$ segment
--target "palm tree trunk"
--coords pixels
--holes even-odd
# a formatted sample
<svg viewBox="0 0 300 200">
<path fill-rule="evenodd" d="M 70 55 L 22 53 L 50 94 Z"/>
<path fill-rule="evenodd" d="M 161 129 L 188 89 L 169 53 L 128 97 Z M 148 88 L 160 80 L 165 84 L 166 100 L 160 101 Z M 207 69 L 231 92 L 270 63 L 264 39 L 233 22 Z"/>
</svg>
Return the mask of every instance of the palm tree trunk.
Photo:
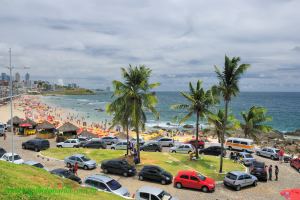
<svg viewBox="0 0 300 200">
<path fill-rule="evenodd" d="M 196 153 L 195 151 L 196 155 L 197 160 L 199 157 L 199 156 L 198 152 L 199 154 L 198 149 L 198 144 L 199 130 L 199 112 L 197 111 L 196 126 L 196 142 L 195 149 Z"/>
<path fill-rule="evenodd" d="M 126 154 L 129 155 L 129 125 L 127 124 L 129 124 L 127 120 L 126 131 L 127 145 L 126 150 Z"/>
<path fill-rule="evenodd" d="M 139 130 L 138 126 L 136 126 L 136 130 L 137 142 L 137 163 L 140 163 L 140 147 L 139 134 Z"/>
<path fill-rule="evenodd" d="M 227 119 L 228 109 L 228 105 L 229 101 L 226 100 L 225 103 L 225 113 L 223 125 L 223 130 L 221 134 L 221 149 L 220 162 L 220 166 L 219 173 L 222 173 L 223 171 L 223 158 L 224 142 L 224 138 L 226 129 Z"/>
</svg>

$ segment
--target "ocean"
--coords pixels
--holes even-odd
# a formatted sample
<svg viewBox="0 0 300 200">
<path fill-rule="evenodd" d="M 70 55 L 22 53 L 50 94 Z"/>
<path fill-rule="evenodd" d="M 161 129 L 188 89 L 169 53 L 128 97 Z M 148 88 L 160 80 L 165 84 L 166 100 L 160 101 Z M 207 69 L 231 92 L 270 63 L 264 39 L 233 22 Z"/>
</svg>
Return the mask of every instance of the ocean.
<svg viewBox="0 0 300 200">
<path fill-rule="evenodd" d="M 273 121 L 268 123 L 275 129 L 284 132 L 300 129 L 300 93 L 276 92 L 241 92 L 238 97 L 234 97 L 230 104 L 231 112 L 240 120 L 242 119 L 240 113 L 247 110 L 254 105 L 267 107 L 268 115 L 273 116 Z M 105 109 L 106 105 L 111 101 L 112 92 L 101 92 L 94 95 L 55 96 L 43 96 L 41 100 L 51 106 L 71 109 L 87 119 L 87 121 L 94 122 L 104 122 L 107 118 L 108 122 L 111 118 L 106 112 L 100 112 L 96 109 Z M 179 103 L 184 103 L 185 101 L 179 92 L 156 92 L 159 101 L 157 108 L 160 114 L 159 120 L 155 120 L 151 114 L 147 112 L 147 126 L 151 126 L 155 125 L 166 126 L 168 122 L 172 122 L 174 116 L 182 117 L 185 113 L 184 111 L 172 110 L 169 106 Z M 188 124 L 195 124 L 195 118 L 192 118 L 185 123 Z M 204 126 L 206 121 L 201 122 Z M 212 110 L 218 109 L 216 107 Z"/>
</svg>

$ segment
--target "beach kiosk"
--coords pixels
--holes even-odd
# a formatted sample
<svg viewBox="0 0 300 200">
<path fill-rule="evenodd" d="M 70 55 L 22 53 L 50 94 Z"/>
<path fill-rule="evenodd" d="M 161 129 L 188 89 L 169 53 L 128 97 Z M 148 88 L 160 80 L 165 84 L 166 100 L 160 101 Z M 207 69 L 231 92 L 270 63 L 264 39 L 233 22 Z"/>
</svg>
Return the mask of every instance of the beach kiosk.
<svg viewBox="0 0 300 200">
<path fill-rule="evenodd" d="M 59 132 L 58 136 L 57 134 L 57 140 L 55 141 L 59 142 L 67 140 L 65 139 L 75 138 L 77 135 L 77 131 L 79 128 L 71 123 L 69 122 L 67 122 L 65 123 L 57 129 Z"/>
<path fill-rule="evenodd" d="M 45 121 L 43 122 L 38 124 L 36 128 L 37 130 L 37 136 L 36 136 L 37 138 L 46 139 L 50 139 L 55 137 L 55 132 L 56 130 L 54 125 L 47 121 Z"/>
<path fill-rule="evenodd" d="M 98 138 L 98 135 L 94 134 L 93 133 L 86 130 L 84 130 L 80 133 L 79 133 L 78 137 L 85 137 L 89 139 L 96 138 Z"/>
<path fill-rule="evenodd" d="M 12 118 L 13 123 L 13 127 L 16 133 L 17 131 L 18 133 L 19 126 L 22 122 L 22 119 L 17 116 L 15 116 Z M 9 121 L 8 119 L 7 125 L 10 126 L 11 122 L 11 118 Z"/>
<path fill-rule="evenodd" d="M 36 134 L 36 129 L 35 129 L 37 125 L 37 123 L 32 120 L 28 118 L 26 118 L 26 119 L 22 121 L 19 125 L 19 134 L 22 135 L 29 136 L 27 135 L 32 135 Z"/>
</svg>

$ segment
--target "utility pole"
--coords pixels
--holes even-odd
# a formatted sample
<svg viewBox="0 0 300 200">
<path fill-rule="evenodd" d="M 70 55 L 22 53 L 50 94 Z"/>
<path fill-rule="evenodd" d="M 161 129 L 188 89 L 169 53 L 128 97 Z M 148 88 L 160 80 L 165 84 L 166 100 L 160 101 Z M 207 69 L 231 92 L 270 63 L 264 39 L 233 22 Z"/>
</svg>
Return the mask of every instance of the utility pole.
<svg viewBox="0 0 300 200">
<path fill-rule="evenodd" d="M 10 121 L 11 126 L 12 142 L 11 140 L 12 144 L 12 161 L 14 164 L 14 137 L 13 120 L 13 89 L 12 74 L 11 57 L 11 47 L 9 50 L 9 67 L 8 67 L 10 71 L 10 101 L 11 117 L 11 121 Z"/>
</svg>

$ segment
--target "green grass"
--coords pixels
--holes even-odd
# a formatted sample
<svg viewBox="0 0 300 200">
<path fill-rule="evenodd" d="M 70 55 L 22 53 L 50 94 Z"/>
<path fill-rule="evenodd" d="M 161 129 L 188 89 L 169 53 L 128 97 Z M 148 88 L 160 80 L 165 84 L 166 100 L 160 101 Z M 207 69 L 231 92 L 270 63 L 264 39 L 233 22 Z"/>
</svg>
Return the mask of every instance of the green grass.
<svg viewBox="0 0 300 200">
<path fill-rule="evenodd" d="M 137 166 L 137 170 L 142 169 L 143 165 L 151 164 L 160 166 L 174 175 L 180 170 L 188 169 L 195 170 L 203 174 L 216 180 L 223 180 L 224 174 L 218 174 L 219 162 L 219 157 L 213 156 L 203 156 L 197 161 L 190 161 L 188 155 L 184 154 L 177 154 L 162 152 L 164 153 L 156 152 L 141 152 L 141 157 L 142 163 Z M 84 148 L 72 149 L 51 148 L 42 152 L 43 155 L 59 159 L 64 159 L 64 158 L 73 154 L 78 153 L 84 154 L 94 160 L 98 163 L 101 163 L 103 160 L 124 157 L 125 151 L 117 150 L 111 150 L 107 149 L 103 150 L 101 149 L 97 150 L 93 149 L 82 149 Z M 236 170 L 240 170 L 244 171 L 245 169 L 241 164 L 235 163 L 228 159 L 224 159 L 224 166 L 223 168 L 225 172 Z"/>
<path fill-rule="evenodd" d="M 81 200 L 83 199 L 88 200 L 101 199 L 120 200 L 124 198 L 108 193 L 98 191 L 94 189 L 88 188 L 83 188 L 78 184 L 70 180 L 61 178 L 50 174 L 50 173 L 44 170 L 29 166 L 25 165 L 18 165 L 2 161 L 0 161 L 0 199 L 11 200 L 39 200 L 43 199 L 48 200 L 64 199 L 69 200 Z"/>
</svg>

